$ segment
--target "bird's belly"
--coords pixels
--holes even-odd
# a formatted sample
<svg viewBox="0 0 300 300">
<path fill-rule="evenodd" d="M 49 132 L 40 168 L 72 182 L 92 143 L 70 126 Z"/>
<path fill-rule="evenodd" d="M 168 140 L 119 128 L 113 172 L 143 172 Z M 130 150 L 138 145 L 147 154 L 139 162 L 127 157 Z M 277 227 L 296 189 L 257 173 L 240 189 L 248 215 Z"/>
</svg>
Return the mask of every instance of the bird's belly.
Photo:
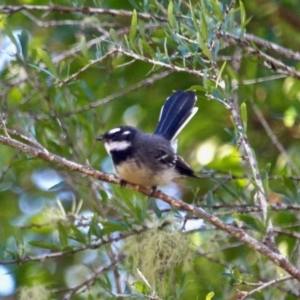
<svg viewBox="0 0 300 300">
<path fill-rule="evenodd" d="M 126 163 L 122 163 L 116 167 L 116 171 L 121 179 L 131 183 L 140 185 L 146 187 L 150 187 L 169 184 L 174 178 L 178 176 L 174 168 L 167 169 L 162 171 L 157 174 L 148 168 L 142 165 L 138 165 L 133 161 L 127 161 Z"/>
</svg>

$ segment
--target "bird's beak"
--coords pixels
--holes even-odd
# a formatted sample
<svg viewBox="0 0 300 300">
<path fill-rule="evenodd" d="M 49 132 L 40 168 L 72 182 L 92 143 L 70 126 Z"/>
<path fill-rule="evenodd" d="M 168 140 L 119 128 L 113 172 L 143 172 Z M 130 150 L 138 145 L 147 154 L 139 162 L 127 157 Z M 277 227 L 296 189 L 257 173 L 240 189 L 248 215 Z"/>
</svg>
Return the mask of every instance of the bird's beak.
<svg viewBox="0 0 300 300">
<path fill-rule="evenodd" d="M 99 137 L 95 140 L 99 141 L 103 141 L 104 139 L 104 137 L 102 136 Z"/>
</svg>

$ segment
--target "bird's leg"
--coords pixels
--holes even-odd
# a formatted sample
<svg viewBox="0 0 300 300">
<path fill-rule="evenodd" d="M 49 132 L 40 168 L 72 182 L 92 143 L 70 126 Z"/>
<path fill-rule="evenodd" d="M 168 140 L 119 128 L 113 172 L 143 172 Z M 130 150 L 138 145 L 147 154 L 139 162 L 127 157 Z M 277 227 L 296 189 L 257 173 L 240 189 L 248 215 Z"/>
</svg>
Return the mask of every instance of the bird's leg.
<svg viewBox="0 0 300 300">
<path fill-rule="evenodd" d="M 151 191 L 151 195 L 150 193 L 149 197 L 154 197 L 154 194 L 157 190 L 157 186 L 152 186 Z"/>
<path fill-rule="evenodd" d="M 120 180 L 120 185 L 123 189 L 125 187 L 127 182 L 125 180 L 121 179 Z"/>
</svg>

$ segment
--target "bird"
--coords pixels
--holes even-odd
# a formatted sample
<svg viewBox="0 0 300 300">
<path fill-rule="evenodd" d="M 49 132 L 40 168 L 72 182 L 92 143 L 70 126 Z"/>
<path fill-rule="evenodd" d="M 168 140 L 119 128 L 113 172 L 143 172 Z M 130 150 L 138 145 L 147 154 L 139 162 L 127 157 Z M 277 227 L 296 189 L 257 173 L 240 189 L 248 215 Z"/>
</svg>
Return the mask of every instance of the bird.
<svg viewBox="0 0 300 300">
<path fill-rule="evenodd" d="M 176 154 L 176 150 L 177 142 L 176 138 L 180 132 L 196 113 L 199 108 L 194 106 L 197 100 L 195 93 L 191 91 L 184 91 L 178 90 L 169 96 L 162 107 L 157 126 L 153 134 L 147 134 L 132 126 L 120 126 L 109 130 L 97 139 L 103 142 L 107 152 L 111 156 L 115 170 L 121 180 L 121 185 L 127 182 L 155 190 L 159 186 L 163 186 L 168 184 L 174 180 L 183 177 L 190 177 L 199 178 L 181 156 Z"/>
</svg>

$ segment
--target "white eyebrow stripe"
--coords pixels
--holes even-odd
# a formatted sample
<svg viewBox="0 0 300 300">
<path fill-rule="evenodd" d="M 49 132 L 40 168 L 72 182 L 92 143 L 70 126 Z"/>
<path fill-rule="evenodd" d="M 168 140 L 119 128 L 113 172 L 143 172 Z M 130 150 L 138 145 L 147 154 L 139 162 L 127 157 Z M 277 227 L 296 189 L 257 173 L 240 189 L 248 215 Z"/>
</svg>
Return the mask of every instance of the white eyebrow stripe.
<svg viewBox="0 0 300 300">
<path fill-rule="evenodd" d="M 126 135 L 131 134 L 131 132 L 127 130 L 128 131 L 124 131 L 122 134 Z"/>
<path fill-rule="evenodd" d="M 128 149 L 131 145 L 131 142 L 127 141 L 113 141 L 111 142 L 107 142 L 104 144 L 107 151 L 109 153 L 113 151 L 120 151 Z"/>
<path fill-rule="evenodd" d="M 109 131 L 108 134 L 113 134 L 120 131 L 122 129 L 118 127 L 116 128 L 114 128 Z"/>
</svg>

